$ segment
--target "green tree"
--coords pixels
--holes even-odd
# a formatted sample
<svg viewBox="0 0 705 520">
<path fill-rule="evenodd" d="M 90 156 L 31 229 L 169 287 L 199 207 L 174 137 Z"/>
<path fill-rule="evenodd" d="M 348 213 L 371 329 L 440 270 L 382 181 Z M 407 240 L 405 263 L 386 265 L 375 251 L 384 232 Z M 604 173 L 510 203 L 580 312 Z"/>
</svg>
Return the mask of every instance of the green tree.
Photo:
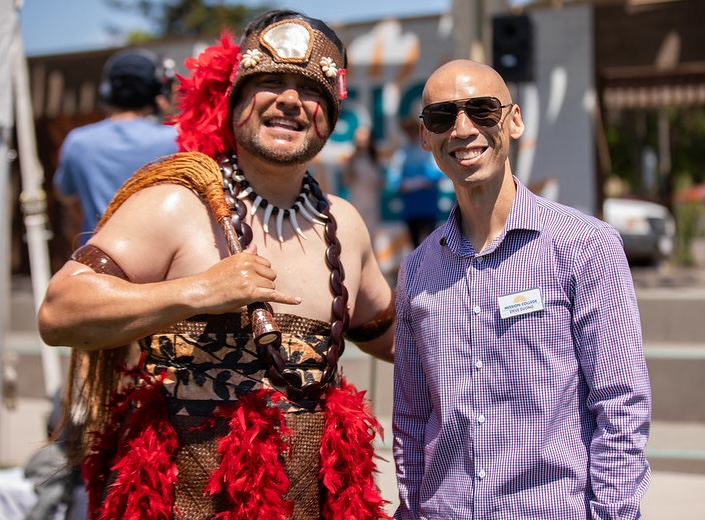
<svg viewBox="0 0 705 520">
<path fill-rule="evenodd" d="M 705 148 L 703 144 L 705 140 L 705 107 L 695 106 L 688 106 L 673 112 L 670 119 L 672 125 L 671 136 L 673 148 L 673 170 L 675 175 L 689 178 L 695 184 L 705 181 Z"/>
<path fill-rule="evenodd" d="M 218 38 L 224 26 L 238 34 L 250 19 L 272 8 L 267 3 L 256 7 L 249 7 L 240 3 L 220 0 L 104 0 L 109 7 L 126 12 L 139 13 L 150 25 L 150 31 L 125 31 L 116 27 L 109 27 L 111 33 L 125 37 L 129 44 L 138 44 L 153 40 L 169 38 Z"/>
</svg>

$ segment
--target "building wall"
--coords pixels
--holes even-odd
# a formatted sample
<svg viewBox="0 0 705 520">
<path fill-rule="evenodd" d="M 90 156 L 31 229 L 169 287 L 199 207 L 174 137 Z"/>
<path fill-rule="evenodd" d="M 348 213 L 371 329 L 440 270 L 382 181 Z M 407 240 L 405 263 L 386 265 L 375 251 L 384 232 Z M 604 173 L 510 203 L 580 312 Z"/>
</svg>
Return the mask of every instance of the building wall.
<svg viewBox="0 0 705 520">
<path fill-rule="evenodd" d="M 595 179 L 595 158 L 593 113 L 594 107 L 593 25 L 592 6 L 582 4 L 558 9 L 536 9 L 529 12 L 534 28 L 534 46 L 535 74 L 533 82 L 517 86 L 517 100 L 521 107 L 527 129 L 519 143 L 514 172 L 524 183 L 533 185 L 550 181 L 551 191 L 545 194 L 563 203 L 593 214 L 597 212 L 597 189 Z"/>
</svg>

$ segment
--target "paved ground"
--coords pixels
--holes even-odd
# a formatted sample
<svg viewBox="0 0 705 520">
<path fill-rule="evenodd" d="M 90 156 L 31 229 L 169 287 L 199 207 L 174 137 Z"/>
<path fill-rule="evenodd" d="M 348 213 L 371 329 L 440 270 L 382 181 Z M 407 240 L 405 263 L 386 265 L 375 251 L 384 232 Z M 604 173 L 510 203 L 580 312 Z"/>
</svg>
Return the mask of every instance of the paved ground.
<svg viewBox="0 0 705 520">
<path fill-rule="evenodd" d="M 658 268 L 646 267 L 632 267 L 632 275 L 636 290 L 671 289 L 677 290 L 682 289 L 705 290 L 705 268 L 694 267 L 692 268 L 676 268 L 669 265 L 665 265 Z"/>
<path fill-rule="evenodd" d="M 650 487 L 642 503 L 642 513 L 644 520 L 703 520 L 705 516 L 705 476 L 664 472 L 654 472 Z"/>
</svg>

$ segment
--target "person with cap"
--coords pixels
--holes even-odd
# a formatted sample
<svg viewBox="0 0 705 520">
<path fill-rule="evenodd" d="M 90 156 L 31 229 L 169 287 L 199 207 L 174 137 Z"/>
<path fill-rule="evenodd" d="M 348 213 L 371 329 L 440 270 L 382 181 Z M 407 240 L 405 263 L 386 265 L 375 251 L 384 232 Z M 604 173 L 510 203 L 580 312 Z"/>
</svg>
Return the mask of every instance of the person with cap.
<svg viewBox="0 0 705 520">
<path fill-rule="evenodd" d="M 76 454 L 82 463 L 93 518 L 371 519 L 388 518 L 375 478 L 374 440 L 381 430 L 365 395 L 346 380 L 338 364 L 347 339 L 377 358 L 393 361 L 394 293 L 378 267 L 362 217 L 347 200 L 323 193 L 307 169 L 332 133 L 345 96 L 345 46 L 326 23 L 289 10 L 274 10 L 251 21 L 236 45 L 227 33 L 197 57 L 186 61 L 191 75 L 182 78 L 182 106 L 178 120 L 180 151 L 139 169 L 116 195 L 93 235 L 51 279 L 38 316 L 41 335 L 49 345 L 68 345 L 72 348 L 72 412 L 85 414 L 84 450 Z M 130 356 L 132 343 L 138 343 L 139 355 Z"/>
<path fill-rule="evenodd" d="M 447 220 L 404 260 L 398 276 L 393 419 L 395 457 L 400 503 L 394 519 L 445 518 L 575 520 L 640 520 L 640 502 L 649 485 L 650 469 L 644 452 L 650 429 L 651 392 L 642 343 L 639 309 L 620 234 L 608 223 L 532 193 L 513 175 L 509 158 L 511 140 L 520 138 L 525 128 L 519 104 L 513 102 L 507 84 L 492 67 L 462 58 L 443 64 L 428 78 L 423 91 L 421 142 L 453 184 L 458 199 Z"/>
<path fill-rule="evenodd" d="M 119 51 L 111 56 L 105 64 L 98 92 L 100 99 L 107 111 L 107 117 L 101 121 L 73 129 L 67 135 L 61 147 L 58 167 L 53 178 L 57 198 L 75 215 L 81 215 L 79 245 L 85 243 L 116 192 L 137 168 L 154 159 L 177 151 L 176 130 L 173 126 L 162 124 L 160 107 L 170 106 L 174 81 L 173 67 L 168 66 L 169 60 L 160 60 L 157 55 L 147 49 L 132 48 Z M 77 225 L 72 225 L 67 232 L 70 243 L 75 239 Z"/>
</svg>

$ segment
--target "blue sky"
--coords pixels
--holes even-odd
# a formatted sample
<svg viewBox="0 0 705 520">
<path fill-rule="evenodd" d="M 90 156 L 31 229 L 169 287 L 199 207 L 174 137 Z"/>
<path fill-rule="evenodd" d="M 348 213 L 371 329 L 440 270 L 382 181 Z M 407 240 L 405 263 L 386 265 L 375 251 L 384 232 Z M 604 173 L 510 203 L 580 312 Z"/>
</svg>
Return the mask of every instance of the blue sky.
<svg viewBox="0 0 705 520">
<path fill-rule="evenodd" d="M 103 0 L 25 0 L 20 12 L 21 26 L 25 51 L 28 56 L 89 50 L 118 46 L 122 43 L 111 38 L 105 28 L 110 24 L 126 30 L 148 28 L 144 21 L 135 15 L 129 15 L 106 6 Z M 347 22 L 371 19 L 388 16 L 409 16 L 423 14 L 446 12 L 451 8 L 452 0 L 268 0 L 269 5 L 292 8 L 328 22 Z M 232 1 L 253 6 L 263 3 L 257 0 Z"/>
</svg>

